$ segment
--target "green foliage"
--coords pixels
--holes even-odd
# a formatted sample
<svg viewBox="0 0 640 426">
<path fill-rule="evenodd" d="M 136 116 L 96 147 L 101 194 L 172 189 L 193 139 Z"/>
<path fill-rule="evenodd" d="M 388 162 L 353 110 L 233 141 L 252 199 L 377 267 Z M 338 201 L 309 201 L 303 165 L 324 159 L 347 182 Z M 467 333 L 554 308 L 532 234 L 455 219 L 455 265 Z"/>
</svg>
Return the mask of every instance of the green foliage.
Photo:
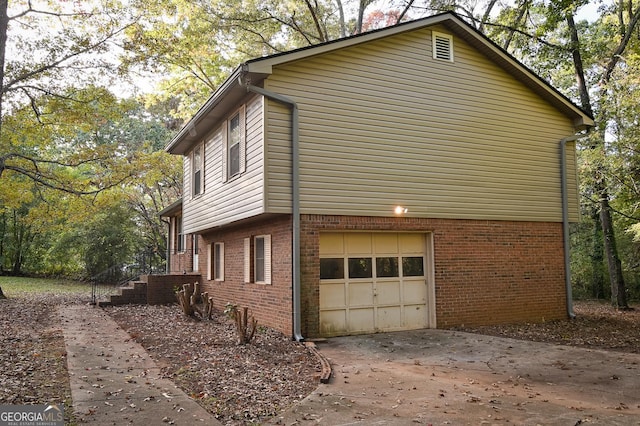
<svg viewBox="0 0 640 426">
<path fill-rule="evenodd" d="M 75 111 L 61 133 L 50 133 L 43 141 L 39 152 L 51 151 L 49 158 L 64 157 L 82 163 L 77 167 L 67 167 L 60 164 L 52 165 L 48 175 L 60 185 L 69 188 L 70 192 L 55 190 L 42 185 L 22 174 L 9 169 L 2 177 L 3 185 L 0 185 L 0 233 L 2 269 L 11 272 L 60 276 L 86 277 L 119 263 L 134 263 L 136 255 L 143 252 L 152 254 L 151 264 L 158 265 L 162 263 L 166 252 L 165 227 L 160 221 L 157 213 L 181 195 L 181 160 L 158 150 L 169 138 L 170 132 L 163 117 L 146 111 L 136 102 L 129 100 L 118 100 L 104 91 L 101 102 L 96 102 L 92 109 L 101 119 L 80 123 L 81 119 L 72 117 L 80 112 Z M 121 181 L 128 184 L 115 186 L 89 198 L 77 196 L 73 191 L 93 187 L 94 182 Z M 45 168 L 24 160 L 25 167 L 36 167 L 43 175 Z M 62 115 L 57 124 L 65 123 Z M 8 121 L 18 117 L 14 114 Z"/>
<path fill-rule="evenodd" d="M 17 297 L 23 294 L 43 293 L 46 294 L 64 294 L 68 293 L 75 294 L 87 294 L 90 290 L 90 286 L 86 283 L 63 279 L 53 279 L 22 277 L 0 276 L 0 286 L 7 297 Z"/>
</svg>

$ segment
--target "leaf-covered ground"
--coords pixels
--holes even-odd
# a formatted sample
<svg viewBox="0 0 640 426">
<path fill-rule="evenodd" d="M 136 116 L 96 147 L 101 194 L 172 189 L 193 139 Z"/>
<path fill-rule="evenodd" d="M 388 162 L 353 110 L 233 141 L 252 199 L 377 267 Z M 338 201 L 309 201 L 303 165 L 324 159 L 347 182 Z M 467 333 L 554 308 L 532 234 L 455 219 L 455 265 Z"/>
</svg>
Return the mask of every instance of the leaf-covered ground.
<svg viewBox="0 0 640 426">
<path fill-rule="evenodd" d="M 144 306 L 127 306 L 107 309 L 117 322 L 148 350 L 168 376 L 226 424 L 247 424 L 272 416 L 310 393 L 318 383 L 318 362 L 304 347 L 273 331 L 262 329 L 253 343 L 243 346 L 235 345 L 235 330 L 224 314 L 211 321 L 195 321 L 184 316 L 176 305 L 158 307 Z M 0 301 L 0 404 L 24 404 L 65 403 L 66 424 L 75 424 L 70 405 L 71 396 L 66 368 L 66 355 L 57 308 L 61 304 L 87 302 L 76 295 L 65 295 L 25 293 Z M 640 352 L 640 310 L 616 311 L 606 304 L 595 302 L 575 302 L 576 320 L 512 326 L 484 327 L 464 330 L 506 337 L 635 353 Z"/>
<path fill-rule="evenodd" d="M 185 316 L 177 305 L 165 306 L 145 306 L 110 307 L 106 310 L 130 335 L 144 347 L 162 368 L 166 377 L 172 380 L 224 424 L 234 425 L 258 422 L 276 415 L 313 391 L 319 383 L 320 364 L 315 356 L 304 346 L 271 329 L 259 328 L 250 344 L 238 345 L 235 326 L 224 314 L 217 312 L 212 320 L 199 321 Z"/>
<path fill-rule="evenodd" d="M 11 296 L 8 300 L 0 300 L 0 405 L 57 404 L 64 404 L 65 424 L 75 424 L 71 407 L 71 393 L 66 366 L 66 352 L 59 318 L 57 314 L 57 305 L 78 302 L 78 295 L 25 293 Z"/>
<path fill-rule="evenodd" d="M 538 324 L 505 325 L 468 328 L 462 328 L 459 330 L 482 334 L 574 346 L 634 353 L 640 353 L 640 307 L 630 310 L 615 310 L 608 303 L 597 301 L 575 301 L 574 306 L 575 318 L 570 321 L 555 321 Z"/>
</svg>

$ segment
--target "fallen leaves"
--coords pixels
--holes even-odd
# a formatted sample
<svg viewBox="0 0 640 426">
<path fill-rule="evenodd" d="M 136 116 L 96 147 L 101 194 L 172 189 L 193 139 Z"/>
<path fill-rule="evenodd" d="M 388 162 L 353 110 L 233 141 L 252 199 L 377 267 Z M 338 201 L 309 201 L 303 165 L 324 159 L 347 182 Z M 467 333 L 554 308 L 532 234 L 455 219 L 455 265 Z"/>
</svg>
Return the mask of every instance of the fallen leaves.
<svg viewBox="0 0 640 426">
<path fill-rule="evenodd" d="M 215 312 L 212 321 L 198 321 L 184 315 L 177 305 L 163 306 L 136 305 L 130 306 L 111 307 L 106 310 L 123 328 L 141 344 L 161 367 L 164 375 L 173 381 L 225 424 L 242 424 L 260 422 L 279 413 L 314 390 L 318 383 L 318 373 L 321 369 L 319 362 L 308 348 L 273 330 L 261 327 L 250 344 L 238 345 L 234 324 L 222 312 Z"/>
<path fill-rule="evenodd" d="M 71 405 L 71 394 L 66 366 L 66 352 L 56 308 L 60 303 L 78 303 L 78 295 L 54 294 L 40 294 L 24 293 L 0 301 L 0 376 L 0 404 L 16 405 L 27 404 L 47 404 L 52 403 L 65 404 L 65 423 L 69 423 L 72 418 Z"/>
<path fill-rule="evenodd" d="M 617 310 L 607 303 L 598 301 L 575 301 L 574 306 L 576 318 L 569 320 L 563 320 L 534 324 L 504 325 L 460 328 L 463 331 L 526 340 L 582 347 L 597 348 L 623 352 L 640 353 L 640 310 Z"/>
</svg>

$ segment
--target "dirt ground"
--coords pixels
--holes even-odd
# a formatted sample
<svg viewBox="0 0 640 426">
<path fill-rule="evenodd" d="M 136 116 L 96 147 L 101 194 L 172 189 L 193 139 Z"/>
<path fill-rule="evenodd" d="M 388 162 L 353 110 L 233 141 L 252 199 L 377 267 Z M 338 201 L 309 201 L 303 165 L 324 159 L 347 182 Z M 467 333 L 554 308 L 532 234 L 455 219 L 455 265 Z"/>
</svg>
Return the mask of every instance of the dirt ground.
<svg viewBox="0 0 640 426">
<path fill-rule="evenodd" d="M 165 307 L 129 306 L 108 311 L 133 338 L 141 343 L 162 368 L 164 373 L 207 409 L 216 413 L 224 424 L 240 424 L 269 420 L 289 424 L 282 412 L 292 413 L 291 407 L 304 407 L 304 402 L 322 395 L 321 400 L 333 408 L 350 405 L 362 396 L 380 402 L 383 395 L 394 397 L 398 387 L 410 387 L 381 375 L 390 364 L 372 368 L 335 362 L 333 383 L 356 384 L 356 379 L 370 375 L 377 376 L 379 387 L 375 390 L 353 389 L 353 395 L 340 394 L 333 391 L 330 384 L 317 387 L 319 366 L 316 360 L 297 344 L 265 328 L 256 347 L 241 347 L 234 344 L 232 326 L 221 313 L 217 322 L 195 322 L 181 315 L 177 306 Z M 76 424 L 70 409 L 70 394 L 65 351 L 57 308 L 60 304 L 87 303 L 71 296 L 39 296 L 29 295 L 0 300 L 0 404 L 16 404 L 65 402 L 67 424 Z M 533 325 L 490 327 L 468 330 L 478 334 L 459 333 L 485 339 L 485 334 L 560 344 L 568 351 L 571 344 L 595 353 L 610 354 L 625 370 L 595 377 L 597 383 L 612 384 L 622 389 L 630 376 L 639 390 L 637 364 L 624 358 L 640 352 L 640 311 L 619 312 L 611 310 L 606 304 L 575 302 L 577 320 Z M 541 399 L 537 394 L 541 388 L 558 389 L 556 384 L 544 382 L 544 377 L 532 383 L 525 374 L 515 373 L 497 380 L 494 370 L 478 371 L 476 375 L 459 375 L 459 365 L 445 359 L 428 366 L 432 378 L 442 384 L 437 392 L 428 395 L 432 400 L 419 402 L 427 405 L 427 413 L 454 402 L 453 395 L 461 395 L 466 410 L 471 405 L 488 409 L 493 417 L 486 413 L 482 421 L 488 424 L 502 424 L 510 420 L 499 420 L 501 407 L 510 405 L 510 394 L 527 396 L 527 400 Z M 615 398 L 606 404 L 621 418 L 633 418 L 638 407 L 628 400 Z M 548 358 L 542 365 L 547 369 L 566 373 L 572 379 L 581 376 L 583 370 L 570 363 L 560 363 Z M 509 366 L 508 348 L 494 347 L 494 360 L 489 363 L 469 360 L 468 365 Z M 415 369 L 423 373 L 430 361 L 407 358 L 409 366 L 404 384 L 414 377 Z M 572 421 L 595 422 L 584 410 L 589 408 L 586 402 L 576 401 Z M 398 399 L 383 411 L 392 416 L 407 406 L 407 399 Z M 340 424 L 372 420 L 371 411 L 364 410 Z M 402 352 L 403 348 L 384 341 L 391 354 Z M 216 353 L 223 347 L 227 353 L 217 362 Z M 408 420 L 428 423 L 430 418 L 423 416 Z M 221 383 L 221 377 L 228 383 L 219 389 L 212 383 Z M 319 343 L 320 350 L 329 355 L 327 345 Z M 450 353 L 450 347 L 440 347 L 442 353 Z M 494 393 L 502 398 L 492 404 Z M 303 422 L 296 417 L 305 414 L 293 413 L 296 422 Z M 269 365 L 276 365 L 274 370 L 264 370 Z M 594 366 L 584 371 L 602 369 Z M 316 418 L 310 413 L 310 422 Z"/>
</svg>

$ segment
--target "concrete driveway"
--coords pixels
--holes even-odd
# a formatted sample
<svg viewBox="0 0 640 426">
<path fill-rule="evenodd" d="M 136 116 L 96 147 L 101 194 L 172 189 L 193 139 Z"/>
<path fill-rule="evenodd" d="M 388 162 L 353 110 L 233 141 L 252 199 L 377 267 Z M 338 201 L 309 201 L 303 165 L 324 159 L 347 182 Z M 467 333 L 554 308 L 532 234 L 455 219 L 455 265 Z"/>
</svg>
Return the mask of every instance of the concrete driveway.
<svg viewBox="0 0 640 426">
<path fill-rule="evenodd" d="M 640 425 L 640 355 L 568 347 L 441 330 L 420 330 L 414 331 L 334 338 L 317 343 L 318 350 L 332 363 L 333 378 L 272 423 L 287 425 L 313 424 L 330 425 L 411 425 L 420 424 L 443 425 L 579 425 Z"/>
</svg>

